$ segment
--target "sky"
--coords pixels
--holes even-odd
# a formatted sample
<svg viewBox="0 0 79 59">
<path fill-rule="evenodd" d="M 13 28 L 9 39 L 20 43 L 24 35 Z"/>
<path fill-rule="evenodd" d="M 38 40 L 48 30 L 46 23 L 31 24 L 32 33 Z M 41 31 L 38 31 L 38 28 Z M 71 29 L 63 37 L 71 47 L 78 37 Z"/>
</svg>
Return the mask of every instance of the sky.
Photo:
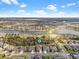
<svg viewBox="0 0 79 59">
<path fill-rule="evenodd" d="M 79 17 L 79 0 L 0 0 L 0 17 Z"/>
</svg>

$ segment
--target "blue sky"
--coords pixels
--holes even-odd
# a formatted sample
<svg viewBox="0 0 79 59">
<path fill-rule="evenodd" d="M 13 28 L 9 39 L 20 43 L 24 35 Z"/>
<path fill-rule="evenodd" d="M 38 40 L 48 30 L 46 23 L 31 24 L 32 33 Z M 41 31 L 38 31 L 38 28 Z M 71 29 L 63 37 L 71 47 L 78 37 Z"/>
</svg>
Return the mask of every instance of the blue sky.
<svg viewBox="0 0 79 59">
<path fill-rule="evenodd" d="M 79 0 L 0 0 L 0 17 L 19 17 L 17 16 L 22 17 L 78 17 L 79 13 Z"/>
</svg>

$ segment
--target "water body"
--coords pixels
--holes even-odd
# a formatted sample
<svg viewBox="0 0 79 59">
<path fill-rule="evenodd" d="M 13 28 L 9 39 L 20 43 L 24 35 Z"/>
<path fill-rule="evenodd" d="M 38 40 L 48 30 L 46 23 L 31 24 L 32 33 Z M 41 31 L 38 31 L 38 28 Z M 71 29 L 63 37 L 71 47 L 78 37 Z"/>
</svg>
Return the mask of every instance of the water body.
<svg viewBox="0 0 79 59">
<path fill-rule="evenodd" d="M 13 30 L 0 30 L 0 34 L 27 34 L 31 35 L 40 34 L 38 35 L 44 34 L 48 34 L 46 32 L 38 31 L 28 31 L 24 32 Z"/>
<path fill-rule="evenodd" d="M 10 18 L 6 17 L 4 18 L 0 18 L 0 21 L 26 21 L 26 20 L 30 21 L 34 20 L 32 21 L 49 21 L 47 22 L 56 21 L 61 22 L 62 21 L 75 22 L 79 22 L 79 18 L 45 18 L 35 17 L 37 18 L 32 17 L 28 18 L 30 17 L 25 18 L 27 17 L 8 17 Z"/>
<path fill-rule="evenodd" d="M 79 35 L 79 32 L 78 31 L 65 29 L 66 30 L 63 30 L 56 33 L 62 35 L 64 34 L 65 35 Z"/>
</svg>

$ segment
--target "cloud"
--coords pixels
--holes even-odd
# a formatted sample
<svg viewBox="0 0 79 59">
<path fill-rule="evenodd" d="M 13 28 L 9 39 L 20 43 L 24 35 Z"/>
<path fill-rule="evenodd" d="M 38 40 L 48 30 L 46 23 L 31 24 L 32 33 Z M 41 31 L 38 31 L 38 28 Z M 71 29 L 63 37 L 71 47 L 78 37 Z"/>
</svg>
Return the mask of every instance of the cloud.
<svg viewBox="0 0 79 59">
<path fill-rule="evenodd" d="M 69 6 L 67 7 L 74 6 L 76 5 L 76 3 L 70 3 L 66 5 Z"/>
<path fill-rule="evenodd" d="M 0 1 L 6 4 L 11 4 L 11 1 L 9 0 L 2 0 Z"/>
<path fill-rule="evenodd" d="M 63 8 L 68 7 L 70 7 L 74 6 L 78 3 L 73 2 L 75 3 L 69 3 L 65 5 L 60 6 Z"/>
<path fill-rule="evenodd" d="M 25 13 L 26 11 L 22 9 L 21 9 L 16 12 L 18 13 Z"/>
<path fill-rule="evenodd" d="M 69 13 L 61 11 L 53 14 L 52 15 L 53 17 L 79 17 L 78 14 L 79 16 L 79 13 Z"/>
<path fill-rule="evenodd" d="M 65 17 L 69 15 L 65 12 L 61 11 L 59 12 L 53 13 L 52 16 L 57 17 Z"/>
<path fill-rule="evenodd" d="M 0 0 L 2 3 L 8 4 L 11 5 L 9 4 L 14 4 L 18 5 L 19 4 L 18 0 Z"/>
<path fill-rule="evenodd" d="M 46 17 L 46 16 L 48 17 L 49 16 L 45 10 L 35 10 L 34 11 L 30 13 L 30 12 L 27 12 L 26 10 L 21 9 L 13 12 L 13 11 L 10 12 L 5 14 L 6 13 L 2 14 L 2 15 L 5 15 L 3 17 Z M 0 17 L 2 17 L 0 16 Z M 1 15 L 1 14 L 0 14 Z"/>
<path fill-rule="evenodd" d="M 51 13 L 49 11 L 41 9 L 41 10 L 35 10 L 30 13 L 30 12 L 26 11 L 26 9 L 22 8 L 17 10 L 17 11 L 11 11 L 9 10 L 9 12 L 7 11 L 7 13 L 4 12 L 0 13 L 0 17 L 79 17 L 78 15 L 79 15 L 77 12 L 76 13 L 72 13 L 72 14 L 71 13 L 63 12 L 63 11 L 56 11 L 56 12 L 51 12 Z M 4 13 L 4 14 L 3 13 Z M 3 16 L 4 15 L 4 16 Z"/>
<path fill-rule="evenodd" d="M 73 13 L 71 14 L 70 12 L 70 14 L 62 11 L 54 13 L 50 14 L 52 15 L 47 15 L 49 14 L 44 11 L 42 11 L 38 10 L 40 11 L 35 10 L 37 11 L 33 13 L 23 12 L 24 13 L 19 12 L 12 14 L 13 13 L 9 14 L 10 13 L 6 14 L 0 14 L 0 17 L 75 17 L 79 17 L 78 14 L 79 16 L 79 13 Z M 38 13 L 41 12 L 40 14 Z M 44 12 L 46 13 L 43 13 Z M 4 15 L 5 16 L 3 16 L 3 15 Z"/>
<path fill-rule="evenodd" d="M 24 9 L 28 6 L 27 5 L 23 3 L 24 4 L 21 4 L 19 5 L 20 9 L 16 12 L 19 13 L 24 13 L 25 14 L 26 13 L 26 9 Z"/>
<path fill-rule="evenodd" d="M 67 6 L 63 5 L 60 7 L 64 8 Z"/>
<path fill-rule="evenodd" d="M 14 4 L 18 4 L 17 5 L 19 4 L 18 0 L 12 0 L 10 1 Z"/>
<path fill-rule="evenodd" d="M 0 0 L 0 4 L 3 4 L 1 2 Z"/>
<path fill-rule="evenodd" d="M 23 4 L 20 5 L 21 8 L 23 8 L 27 7 L 27 5 L 23 3 Z"/>
<path fill-rule="evenodd" d="M 34 14 L 40 16 L 44 16 L 48 14 L 43 10 L 36 10 L 35 9 Z"/>
<path fill-rule="evenodd" d="M 56 5 L 48 5 L 47 8 L 48 10 L 57 11 L 57 9 Z"/>
</svg>

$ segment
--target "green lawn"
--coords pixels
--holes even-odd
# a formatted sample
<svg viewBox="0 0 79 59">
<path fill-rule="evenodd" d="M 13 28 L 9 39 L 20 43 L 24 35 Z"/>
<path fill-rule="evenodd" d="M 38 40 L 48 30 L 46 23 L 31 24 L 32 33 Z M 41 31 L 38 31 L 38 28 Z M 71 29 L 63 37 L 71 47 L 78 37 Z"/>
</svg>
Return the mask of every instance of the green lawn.
<svg viewBox="0 0 79 59">
<path fill-rule="evenodd" d="M 4 55 L 0 54 L 0 59 L 11 59 L 11 58 L 7 56 L 8 57 L 4 57 L 2 56 Z"/>
<path fill-rule="evenodd" d="M 4 59 L 1 54 L 0 55 L 0 59 Z"/>
<path fill-rule="evenodd" d="M 53 59 L 53 55 L 45 55 L 47 56 L 42 56 L 43 59 Z"/>
</svg>

